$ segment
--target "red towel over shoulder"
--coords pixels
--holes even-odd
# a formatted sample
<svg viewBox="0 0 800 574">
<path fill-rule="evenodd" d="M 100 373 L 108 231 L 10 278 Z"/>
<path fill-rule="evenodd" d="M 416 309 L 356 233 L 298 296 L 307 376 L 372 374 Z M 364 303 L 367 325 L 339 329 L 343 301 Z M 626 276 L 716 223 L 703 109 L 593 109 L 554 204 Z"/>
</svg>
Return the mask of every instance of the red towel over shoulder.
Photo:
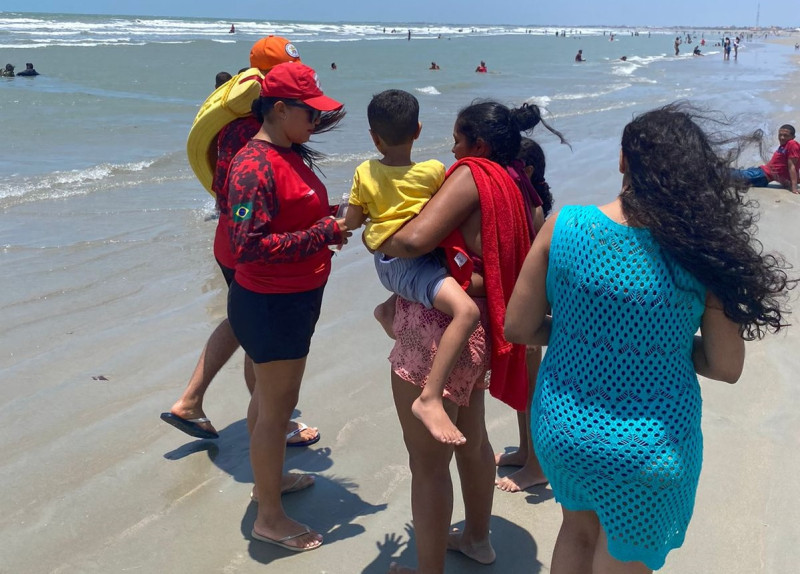
<svg viewBox="0 0 800 574">
<path fill-rule="evenodd" d="M 504 339 L 504 326 L 506 310 L 512 291 L 530 246 L 530 234 L 525 215 L 525 207 L 520 190 L 503 167 L 487 159 L 470 157 L 459 160 L 448 170 L 447 176 L 463 164 L 469 167 L 478 190 L 481 209 L 481 234 L 484 268 L 484 281 L 486 289 L 492 348 L 490 388 L 491 395 L 519 411 L 524 411 L 527 406 L 527 369 L 525 359 L 525 346 L 510 343 Z"/>
</svg>

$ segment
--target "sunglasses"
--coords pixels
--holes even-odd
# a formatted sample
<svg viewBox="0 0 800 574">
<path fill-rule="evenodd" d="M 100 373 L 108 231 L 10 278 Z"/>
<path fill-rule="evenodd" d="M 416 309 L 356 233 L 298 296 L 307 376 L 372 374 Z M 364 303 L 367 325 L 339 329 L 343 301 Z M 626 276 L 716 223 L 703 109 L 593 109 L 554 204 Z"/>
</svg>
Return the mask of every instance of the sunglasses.
<svg viewBox="0 0 800 574">
<path fill-rule="evenodd" d="M 308 119 L 310 123 L 316 123 L 320 118 L 322 112 L 305 104 L 298 102 L 283 102 L 288 106 L 303 109 L 307 111 L 308 115 Z"/>
</svg>

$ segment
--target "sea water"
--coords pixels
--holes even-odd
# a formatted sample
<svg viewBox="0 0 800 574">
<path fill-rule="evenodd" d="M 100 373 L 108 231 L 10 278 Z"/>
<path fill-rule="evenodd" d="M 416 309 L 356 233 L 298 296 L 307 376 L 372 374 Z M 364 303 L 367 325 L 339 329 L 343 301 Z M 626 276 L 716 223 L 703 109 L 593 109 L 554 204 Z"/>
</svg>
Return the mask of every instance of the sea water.
<svg viewBox="0 0 800 574">
<path fill-rule="evenodd" d="M 304 62 L 316 69 L 325 93 L 343 102 L 348 114 L 337 130 L 314 138 L 311 144 L 328 156 L 320 165 L 333 204 L 349 188 L 354 167 L 377 154 L 367 132 L 366 107 L 372 95 L 387 88 L 407 89 L 420 99 L 422 132 L 414 147 L 415 160 L 437 158 L 450 165 L 453 123 L 460 108 L 477 99 L 492 98 L 512 106 L 533 102 L 543 107 L 545 120 L 565 135 L 571 148 L 539 126 L 532 133 L 547 153 L 547 176 L 558 206 L 611 200 L 619 188 L 617 161 L 621 129 L 636 114 L 681 98 L 745 118 L 737 127 L 775 129 L 771 122 L 780 110 L 766 96 L 790 70 L 787 48 L 754 40 L 743 43 L 738 60 L 724 61 L 717 43 L 725 30 L 692 31 L 706 40 L 705 57 L 692 57 L 690 45 L 677 57 L 672 54 L 676 30 L 580 28 L 556 36 L 558 28 L 531 25 L 467 27 L 419 23 L 369 24 L 236 21 L 236 34 L 229 34 L 230 21 L 199 19 L 0 13 L 0 66 L 10 61 L 19 71 L 30 61 L 42 75 L 35 77 L 0 78 L 0 140 L 0 257 L 4 274 L 0 305 L 7 325 L 50 300 L 57 313 L 59 296 L 76 292 L 89 301 L 93 286 L 112 280 L 121 297 L 138 292 L 143 281 L 175 282 L 179 289 L 216 278 L 211 249 L 214 203 L 192 174 L 185 152 L 186 136 L 199 107 L 213 89 L 215 73 L 247 67 L 250 47 L 261 36 L 277 33 L 294 41 Z M 473 70 L 483 59 L 490 72 L 481 75 Z M 573 62 L 579 48 L 588 62 Z M 434 60 L 440 69 L 428 69 Z"/>
</svg>

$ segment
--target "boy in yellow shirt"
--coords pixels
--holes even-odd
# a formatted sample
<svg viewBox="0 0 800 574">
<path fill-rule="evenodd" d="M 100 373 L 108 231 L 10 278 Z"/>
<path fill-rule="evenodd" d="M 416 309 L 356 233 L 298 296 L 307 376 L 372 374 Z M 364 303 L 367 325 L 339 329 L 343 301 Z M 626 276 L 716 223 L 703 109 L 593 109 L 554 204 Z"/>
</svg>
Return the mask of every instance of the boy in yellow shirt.
<svg viewBox="0 0 800 574">
<path fill-rule="evenodd" d="M 388 90 L 373 96 L 367 111 L 371 138 L 383 158 L 364 162 L 356 168 L 345 221 L 348 229 L 355 229 L 367 222 L 363 240 L 374 255 L 376 267 L 380 281 L 387 289 L 404 298 L 436 309 L 454 318 L 443 334 L 427 380 L 419 398 L 412 404 L 412 411 L 438 441 L 456 445 L 467 441 L 444 410 L 442 399 L 445 385 L 459 356 L 480 319 L 479 309 L 454 278 L 448 274 L 447 268 L 435 253 L 416 258 L 392 258 L 380 252 L 380 245 L 419 212 L 444 181 L 445 169 L 441 162 L 434 160 L 417 163 L 411 162 L 411 149 L 421 130 L 418 100 L 411 94 L 401 90 Z M 394 339 L 392 327 L 396 295 L 376 307 L 375 315 L 387 333 Z"/>
</svg>

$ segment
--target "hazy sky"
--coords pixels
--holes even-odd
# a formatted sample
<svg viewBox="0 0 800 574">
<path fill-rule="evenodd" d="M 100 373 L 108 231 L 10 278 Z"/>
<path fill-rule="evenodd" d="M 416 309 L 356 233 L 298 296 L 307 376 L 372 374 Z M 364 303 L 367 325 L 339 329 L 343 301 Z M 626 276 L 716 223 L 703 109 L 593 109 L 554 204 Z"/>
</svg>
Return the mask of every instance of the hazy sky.
<svg viewBox="0 0 800 574">
<path fill-rule="evenodd" d="M 228 20 L 301 20 L 321 22 L 355 21 L 374 22 L 433 22 L 464 24 L 485 24 L 556 25 L 659 26 L 668 27 L 691 26 L 705 27 L 754 26 L 760 6 L 760 26 L 800 27 L 800 11 L 796 0 L 719 0 L 708 2 L 693 0 L 652 1 L 648 0 L 552 0 L 545 2 L 530 0 L 505 0 L 501 2 L 482 0 L 408 0 L 389 2 L 378 0 L 307 0 L 296 2 L 280 2 L 233 0 L 114 0 L 81 0 L 77 9 L 66 9 L 64 0 L 4 0 L 0 6 L 3 11 L 104 14 L 159 16 L 207 17 Z"/>
</svg>

